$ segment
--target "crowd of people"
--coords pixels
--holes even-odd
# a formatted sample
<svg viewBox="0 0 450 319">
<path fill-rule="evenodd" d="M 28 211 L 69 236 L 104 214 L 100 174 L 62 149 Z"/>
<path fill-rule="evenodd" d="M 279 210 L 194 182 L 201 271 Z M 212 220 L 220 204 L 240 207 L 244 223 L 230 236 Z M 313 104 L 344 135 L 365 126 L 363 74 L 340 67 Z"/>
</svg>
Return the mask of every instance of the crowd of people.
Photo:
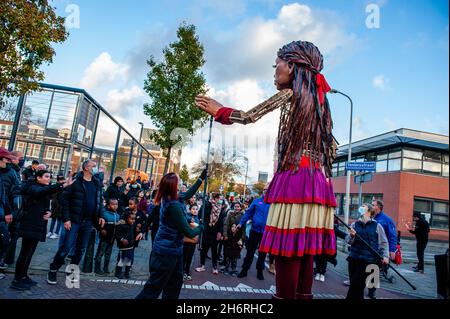
<svg viewBox="0 0 450 319">
<path fill-rule="evenodd" d="M 55 177 L 35 159 L 29 167 L 24 168 L 23 154 L 0 148 L 0 272 L 15 264 L 15 274 L 10 288 L 28 290 L 37 283 L 28 276 L 28 269 L 39 242 L 49 239 L 59 239 L 58 248 L 49 266 L 47 282 L 52 285 L 57 284 L 57 273 L 69 257 L 71 264 L 79 264 L 83 260 L 83 269 L 91 264 L 96 275 L 103 276 L 111 273 L 110 264 L 113 247 L 117 244 L 118 251 L 113 275 L 118 278 L 129 278 L 134 259 L 134 253 L 141 240 L 149 240 L 149 232 L 152 245 L 149 263 L 150 278 L 137 298 L 156 298 L 162 293 L 164 298 L 178 298 L 183 281 L 190 281 L 195 274 L 192 270 L 192 263 L 195 252 L 200 251 L 200 264 L 194 267 L 195 272 L 211 271 L 213 275 L 224 274 L 241 278 L 246 277 L 257 250 L 258 254 L 256 265 L 258 279 L 264 280 L 265 259 L 269 256 L 269 273 L 276 274 L 274 256 L 259 250 L 267 222 L 270 205 L 264 200 L 269 185 L 265 186 L 261 198 L 228 197 L 214 192 L 203 198 L 198 191 L 206 176 L 206 169 L 189 189 L 185 184 L 180 189 L 178 177 L 174 172 L 165 175 L 156 189 L 152 190 L 148 181 L 124 179 L 118 175 L 105 191 L 102 171 L 94 160 L 85 160 L 80 171 L 65 178 L 61 173 Z M 387 272 L 386 265 L 394 259 L 397 246 L 397 234 L 394 222 L 384 213 L 383 201 L 377 200 L 360 206 L 360 218 L 353 223 L 348 234 L 339 229 L 336 219 L 334 227 L 335 236 L 345 239 L 350 248 L 348 260 L 349 290 L 347 299 L 364 299 L 365 280 L 368 274 L 365 270 L 368 264 L 377 263 Z M 415 216 L 416 226 L 410 231 L 418 236 L 418 249 L 419 263 L 414 271 L 423 272 L 423 251 L 426 245 L 429 228 L 423 218 Z M 336 254 L 330 256 L 324 253 L 315 255 L 314 279 L 324 282 L 327 262 L 337 265 Z M 362 240 L 366 242 L 383 256 L 382 261 L 376 258 Z M 21 250 L 15 261 L 17 239 L 22 238 Z M 238 263 L 245 246 L 246 250 L 240 269 Z M 369 298 L 375 298 L 375 287 L 369 290 Z M 94 246 L 97 241 L 98 245 L 94 253 Z M 46 224 L 51 220 L 50 227 Z"/>
<path fill-rule="evenodd" d="M 49 239 L 59 239 L 58 248 L 49 266 L 47 277 L 48 284 L 58 284 L 57 272 L 69 259 L 71 264 L 80 264 L 82 271 L 90 268 L 85 266 L 93 263 L 93 271 L 100 276 L 110 274 L 110 263 L 113 247 L 117 244 L 118 252 L 113 275 L 119 278 L 129 278 L 134 259 L 134 252 L 141 240 L 152 240 L 152 258 L 154 263 L 165 261 L 158 253 L 167 253 L 164 244 L 167 240 L 163 233 L 174 223 L 178 225 L 180 221 L 167 222 L 162 217 L 165 209 L 171 208 L 167 214 L 171 216 L 178 212 L 184 226 L 181 250 L 181 281 L 192 280 L 192 261 L 196 248 L 200 248 L 200 265 L 195 267 L 195 272 L 207 271 L 206 258 L 212 259 L 212 274 L 220 273 L 242 277 L 246 276 L 259 242 L 253 234 L 262 234 L 269 205 L 265 204 L 260 208 L 257 204 L 263 203 L 263 197 L 258 199 L 228 196 L 212 193 L 204 200 L 198 190 L 206 176 L 206 170 L 189 189 L 184 185 L 178 191 L 178 181 L 169 185 L 177 190 L 176 200 L 166 201 L 162 193 L 168 187 L 163 185 L 168 175 L 164 177 L 157 189 L 151 190 L 148 183 L 139 179 L 126 181 L 118 175 L 105 190 L 103 186 L 103 173 L 95 161 L 87 160 L 83 163 L 80 171 L 66 178 L 61 174 L 54 176 L 46 169 L 45 165 L 34 160 L 29 167 L 24 168 L 23 153 L 10 151 L 0 148 L 0 208 L 1 218 L 0 271 L 15 266 L 14 280 L 10 283 L 12 288 L 26 291 L 37 284 L 27 274 L 34 253 L 39 243 Z M 241 272 L 237 271 L 237 264 L 246 241 L 249 248 Z M 258 260 L 258 279 L 264 279 L 261 271 L 264 267 L 265 253 Z M 23 242 L 16 262 L 16 243 L 20 236 Z M 204 204 L 204 221 L 200 222 L 200 213 Z M 248 229 L 253 221 L 253 229 L 247 239 Z M 95 254 L 89 252 L 97 242 Z M 270 272 L 274 273 L 274 267 L 272 263 Z M 163 270 L 159 265 L 154 269 Z"/>
</svg>

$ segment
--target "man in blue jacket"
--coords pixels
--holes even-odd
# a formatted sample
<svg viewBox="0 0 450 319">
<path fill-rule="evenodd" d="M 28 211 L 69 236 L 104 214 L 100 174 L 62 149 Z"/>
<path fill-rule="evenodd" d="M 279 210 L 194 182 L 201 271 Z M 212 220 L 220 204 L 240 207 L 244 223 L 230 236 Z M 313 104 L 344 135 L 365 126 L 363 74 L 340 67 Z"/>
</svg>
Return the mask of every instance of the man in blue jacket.
<svg viewBox="0 0 450 319">
<path fill-rule="evenodd" d="M 396 226 L 393 220 L 389 216 L 384 213 L 383 208 L 384 210 L 384 205 L 383 201 L 379 200 L 373 200 L 372 204 L 375 210 L 375 216 L 374 218 L 383 228 L 387 237 L 389 246 L 389 260 L 395 260 L 395 254 L 397 243 L 397 233 Z M 370 288 L 368 296 L 372 299 L 375 299 L 375 294 L 376 288 Z M 387 272 L 387 268 L 384 267 L 381 271 Z"/>
<path fill-rule="evenodd" d="M 252 220 L 252 226 L 249 237 L 246 244 L 247 253 L 242 266 L 242 269 L 238 276 L 239 278 L 246 277 L 248 271 L 251 266 L 255 252 L 258 248 L 261 241 L 266 224 L 270 204 L 264 203 L 264 199 L 268 186 L 267 184 L 264 188 L 262 196 L 254 200 L 246 211 L 238 226 L 238 227 L 242 227 L 246 225 L 247 221 Z M 257 270 L 257 279 L 264 280 L 263 272 L 264 268 L 264 262 L 267 254 L 259 252 L 256 266 Z"/>
</svg>

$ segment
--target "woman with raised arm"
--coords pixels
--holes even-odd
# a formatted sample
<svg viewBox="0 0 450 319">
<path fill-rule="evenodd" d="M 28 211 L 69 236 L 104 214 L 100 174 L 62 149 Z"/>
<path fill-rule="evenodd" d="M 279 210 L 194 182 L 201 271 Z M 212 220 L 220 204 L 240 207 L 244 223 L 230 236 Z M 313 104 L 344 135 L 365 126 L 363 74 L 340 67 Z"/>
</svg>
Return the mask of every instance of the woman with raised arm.
<svg viewBox="0 0 450 319">
<path fill-rule="evenodd" d="M 278 134 L 278 167 L 265 197 L 265 202 L 271 205 L 263 237 L 259 248 L 261 252 L 269 253 L 275 256 L 276 278 L 276 292 L 273 298 L 302 299 L 311 299 L 313 296 L 311 291 L 313 279 L 313 256 L 324 253 L 334 255 L 336 247 L 333 225 L 333 221 L 336 202 L 330 178 L 332 162 L 335 156 L 336 143 L 331 133 L 332 123 L 328 101 L 325 95 L 330 89 L 324 77 L 320 72 L 323 67 L 323 57 L 316 46 L 307 41 L 294 41 L 284 46 L 278 51 L 275 68 L 275 85 L 280 92 L 261 104 L 246 112 L 222 106 L 219 102 L 205 96 L 196 96 L 196 105 L 213 116 L 217 122 L 227 125 L 235 123 L 244 124 L 254 123 L 264 115 L 280 107 L 281 113 Z"/>
</svg>

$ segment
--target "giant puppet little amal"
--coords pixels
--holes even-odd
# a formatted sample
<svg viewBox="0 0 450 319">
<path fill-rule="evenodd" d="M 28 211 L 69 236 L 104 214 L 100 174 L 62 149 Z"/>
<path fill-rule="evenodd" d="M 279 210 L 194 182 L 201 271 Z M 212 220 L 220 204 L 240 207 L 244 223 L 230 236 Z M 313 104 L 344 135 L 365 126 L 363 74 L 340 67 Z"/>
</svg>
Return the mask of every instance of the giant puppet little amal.
<svg viewBox="0 0 450 319">
<path fill-rule="evenodd" d="M 312 299 L 313 257 L 317 254 L 335 255 L 336 247 L 333 225 L 336 202 L 331 181 L 331 167 L 335 154 L 335 142 L 331 133 L 332 125 L 329 105 L 325 93 L 331 90 L 321 72 L 323 66 L 323 57 L 316 46 L 307 41 L 294 41 L 282 47 L 278 52 L 276 60 L 275 85 L 280 92 L 261 104 L 246 112 L 224 107 L 216 101 L 204 96 L 195 97 L 197 106 L 214 116 L 215 120 L 226 125 L 235 123 L 246 124 L 255 122 L 264 115 L 280 107 L 281 113 L 278 134 L 278 168 L 266 194 L 265 201 L 271 205 L 264 234 L 260 246 L 260 251 L 275 255 L 276 275 L 276 289 L 275 298 L 301 299 Z"/>
</svg>

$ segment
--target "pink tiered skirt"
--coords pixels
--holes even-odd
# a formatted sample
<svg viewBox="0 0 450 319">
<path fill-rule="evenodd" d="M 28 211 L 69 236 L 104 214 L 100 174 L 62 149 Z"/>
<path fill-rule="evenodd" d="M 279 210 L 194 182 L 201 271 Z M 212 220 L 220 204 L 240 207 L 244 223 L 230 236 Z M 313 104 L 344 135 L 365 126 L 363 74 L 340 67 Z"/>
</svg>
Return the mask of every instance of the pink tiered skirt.
<svg viewBox="0 0 450 319">
<path fill-rule="evenodd" d="M 333 256 L 336 251 L 336 240 L 334 232 L 334 215 L 336 204 L 332 183 L 325 176 L 320 166 L 315 162 L 311 173 L 309 158 L 303 157 L 297 173 L 292 170 L 276 173 L 269 187 L 264 201 L 271 204 L 264 233 L 260 246 L 260 251 L 278 256 L 291 257 L 295 256 L 328 254 Z"/>
</svg>

